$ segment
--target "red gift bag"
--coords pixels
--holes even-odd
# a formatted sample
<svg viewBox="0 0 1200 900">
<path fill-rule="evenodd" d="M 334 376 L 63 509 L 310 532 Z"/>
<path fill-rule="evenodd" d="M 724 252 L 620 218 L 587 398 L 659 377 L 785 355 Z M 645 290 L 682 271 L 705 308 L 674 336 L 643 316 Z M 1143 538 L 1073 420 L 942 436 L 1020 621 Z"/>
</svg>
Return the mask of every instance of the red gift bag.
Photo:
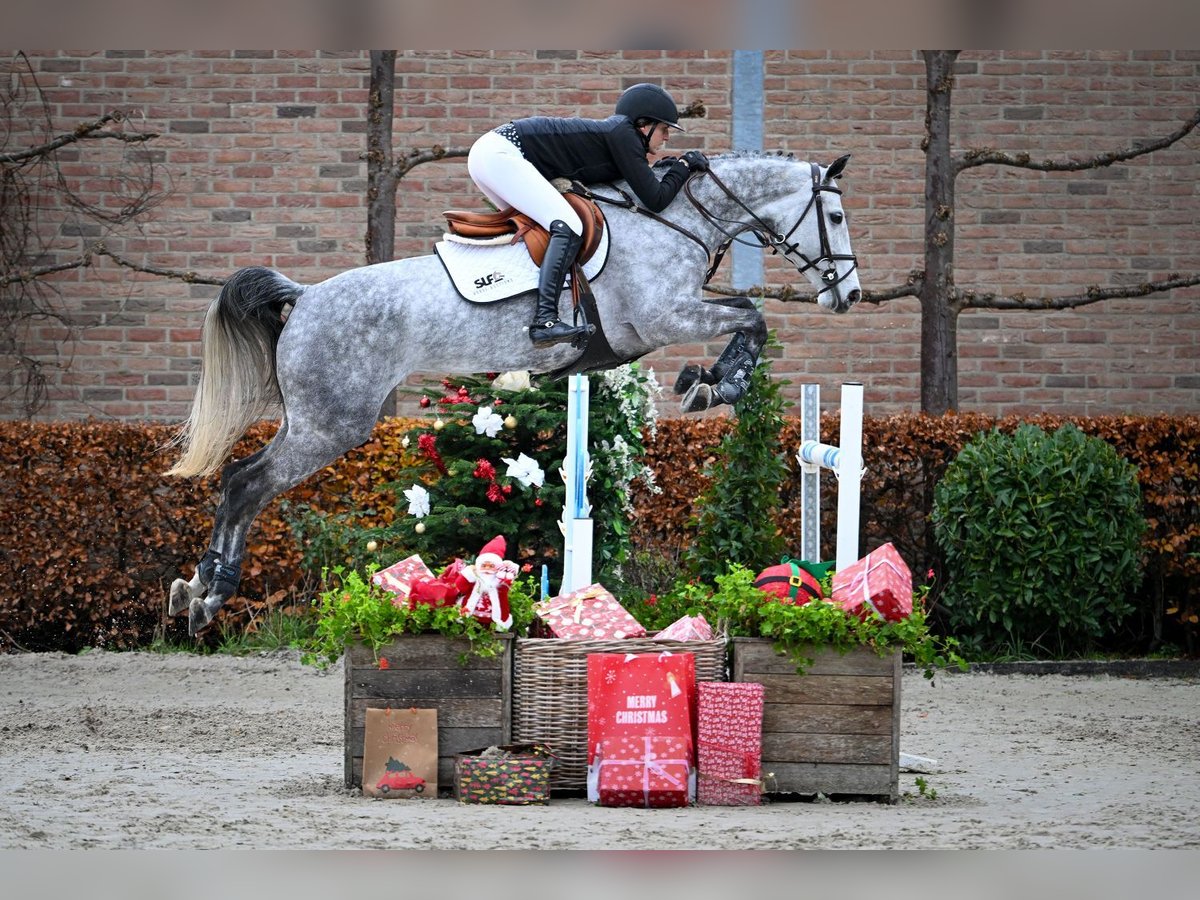
<svg viewBox="0 0 1200 900">
<path fill-rule="evenodd" d="M 693 654 L 588 654 L 588 800 L 606 805 L 684 806 L 694 797 L 694 762 L 695 662 Z"/>
</svg>

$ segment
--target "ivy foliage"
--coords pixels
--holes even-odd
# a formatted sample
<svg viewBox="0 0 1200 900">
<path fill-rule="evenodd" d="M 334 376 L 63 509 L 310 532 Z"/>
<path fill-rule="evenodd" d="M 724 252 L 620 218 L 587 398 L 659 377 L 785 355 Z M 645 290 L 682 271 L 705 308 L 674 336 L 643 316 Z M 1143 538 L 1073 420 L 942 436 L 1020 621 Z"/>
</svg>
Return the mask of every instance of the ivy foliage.
<svg viewBox="0 0 1200 900">
<path fill-rule="evenodd" d="M 496 633 L 490 626 L 464 614 L 459 606 L 436 607 L 421 605 L 410 607 L 405 601 L 395 602 L 394 595 L 374 584 L 371 577 L 378 568 L 369 565 L 364 573 L 339 567 L 323 574 L 323 581 L 329 586 L 314 601 L 316 625 L 312 638 L 307 641 L 302 657 L 304 662 L 326 667 L 341 656 L 348 642 L 361 643 L 376 652 L 400 635 L 433 633 L 468 639 L 473 654 L 486 657 L 495 655 L 502 647 Z M 513 622 L 511 632 L 525 635 L 534 619 L 535 586 L 532 578 L 516 579 L 509 589 L 509 604 Z"/>
<path fill-rule="evenodd" d="M 630 604 L 629 610 L 649 630 L 659 630 L 684 615 L 703 615 L 715 628 L 731 637 L 760 637 L 772 640 L 775 650 L 790 656 L 800 674 L 813 662 L 807 654 L 814 646 L 844 653 L 860 647 L 869 647 L 882 656 L 898 649 L 931 679 L 937 670 L 954 666 L 965 671 L 967 665 L 958 652 L 958 641 L 931 633 L 926 614 L 927 585 L 915 591 L 912 615 L 898 622 L 889 622 L 874 614 L 861 619 L 831 602 L 816 600 L 800 606 L 781 602 L 778 597 L 754 587 L 756 572 L 736 563 L 728 566 L 711 585 L 695 580 L 678 582 L 670 591 Z M 822 582 L 823 594 L 831 595 L 832 571 Z"/>
</svg>

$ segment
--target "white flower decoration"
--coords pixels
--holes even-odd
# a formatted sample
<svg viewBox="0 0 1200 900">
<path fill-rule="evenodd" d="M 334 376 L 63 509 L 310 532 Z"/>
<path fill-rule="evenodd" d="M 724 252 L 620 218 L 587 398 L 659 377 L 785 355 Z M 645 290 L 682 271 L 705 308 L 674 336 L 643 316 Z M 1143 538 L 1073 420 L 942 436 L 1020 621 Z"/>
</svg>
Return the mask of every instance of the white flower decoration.
<svg viewBox="0 0 1200 900">
<path fill-rule="evenodd" d="M 501 373 L 492 383 L 492 387 L 497 390 L 518 391 L 530 390 L 531 384 L 529 371 L 522 370 Z"/>
<path fill-rule="evenodd" d="M 428 491 L 423 487 L 415 483 L 412 488 L 404 491 L 404 495 L 409 500 L 408 514 L 420 519 L 430 513 L 430 501 Z"/>
<path fill-rule="evenodd" d="M 503 426 L 503 419 L 497 414 L 493 412 L 492 407 L 487 406 L 479 408 L 472 421 L 477 434 L 485 434 L 490 438 L 494 438 L 499 432 Z"/>
<path fill-rule="evenodd" d="M 502 461 L 508 464 L 506 475 L 516 479 L 525 487 L 529 487 L 531 484 L 539 488 L 543 486 L 545 474 L 536 461 L 524 453 L 520 453 L 517 459 L 502 457 Z"/>
</svg>

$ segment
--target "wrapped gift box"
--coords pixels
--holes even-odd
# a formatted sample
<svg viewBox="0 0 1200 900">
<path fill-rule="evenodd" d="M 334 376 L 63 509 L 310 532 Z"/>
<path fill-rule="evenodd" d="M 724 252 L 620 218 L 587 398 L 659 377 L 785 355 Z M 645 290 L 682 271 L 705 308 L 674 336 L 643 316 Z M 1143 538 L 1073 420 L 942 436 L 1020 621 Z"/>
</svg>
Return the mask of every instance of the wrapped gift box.
<svg viewBox="0 0 1200 900">
<path fill-rule="evenodd" d="M 864 618 L 874 613 L 893 623 L 911 615 L 913 596 L 911 572 L 891 543 L 887 543 L 851 565 L 834 573 L 832 585 L 832 600 L 848 612 Z"/>
<path fill-rule="evenodd" d="M 688 806 L 690 793 L 689 786 L 692 770 L 687 740 L 679 737 L 644 736 L 607 738 L 601 741 L 594 767 L 600 806 L 660 808 Z"/>
<path fill-rule="evenodd" d="M 702 614 L 695 616 L 683 616 L 654 636 L 654 640 L 672 640 L 685 641 L 698 640 L 705 641 L 713 639 L 713 629 Z"/>
<path fill-rule="evenodd" d="M 425 564 L 419 555 L 414 554 L 373 575 L 372 580 L 375 584 L 396 595 L 392 601 L 393 605 L 401 606 L 408 602 L 412 583 L 424 579 L 433 579 L 433 573 Z"/>
<path fill-rule="evenodd" d="M 763 788 L 761 770 L 764 686 L 759 683 L 731 683 L 710 682 L 698 684 L 697 800 L 700 805 L 733 806 L 760 805 Z"/>
<path fill-rule="evenodd" d="M 535 607 L 535 611 L 557 638 L 606 640 L 646 636 L 646 629 L 604 588 L 597 583 L 584 588 L 548 599 Z"/>
<path fill-rule="evenodd" d="M 474 804 L 526 805 L 549 803 L 550 798 L 550 778 L 554 758 L 547 746 L 540 744 L 522 744 L 518 745 L 504 745 L 460 753 L 456 756 L 454 790 L 455 798 L 463 803 Z"/>
</svg>

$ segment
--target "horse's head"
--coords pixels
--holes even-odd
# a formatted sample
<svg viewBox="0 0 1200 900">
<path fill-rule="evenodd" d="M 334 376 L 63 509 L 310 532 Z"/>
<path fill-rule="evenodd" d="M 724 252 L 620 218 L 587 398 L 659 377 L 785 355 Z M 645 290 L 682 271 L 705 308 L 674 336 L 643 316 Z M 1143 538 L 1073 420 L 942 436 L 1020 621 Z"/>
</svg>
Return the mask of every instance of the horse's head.
<svg viewBox="0 0 1200 900">
<path fill-rule="evenodd" d="M 852 250 L 847 221 L 836 180 L 842 173 L 850 157 L 845 154 L 825 169 L 814 163 L 800 163 L 801 168 L 807 171 L 807 178 L 801 177 L 798 189 L 785 200 L 772 205 L 779 210 L 774 216 L 779 231 L 770 237 L 770 246 L 794 264 L 818 291 L 818 304 L 837 313 L 847 312 L 862 296 L 857 271 L 857 262 Z"/>
</svg>

